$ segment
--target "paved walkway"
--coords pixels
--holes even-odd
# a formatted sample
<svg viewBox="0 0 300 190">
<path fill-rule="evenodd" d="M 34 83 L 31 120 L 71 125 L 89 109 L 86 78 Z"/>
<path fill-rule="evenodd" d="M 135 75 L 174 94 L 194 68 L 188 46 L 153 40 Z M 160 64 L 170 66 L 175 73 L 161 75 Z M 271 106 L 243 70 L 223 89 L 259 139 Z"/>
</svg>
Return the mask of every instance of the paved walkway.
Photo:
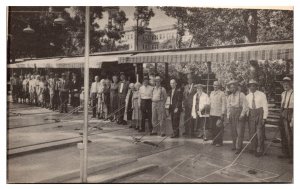
<svg viewBox="0 0 300 190">
<path fill-rule="evenodd" d="M 126 164 L 126 166 L 104 172 L 93 174 L 103 177 L 108 177 L 113 173 L 120 172 L 151 164 L 158 165 L 154 169 L 126 177 L 127 178 L 117 179 L 114 183 L 206 183 L 222 183 L 231 182 L 235 183 L 248 182 L 292 182 L 293 178 L 293 165 L 289 164 L 287 160 L 281 160 L 276 157 L 281 153 L 280 146 L 276 144 L 269 146 L 265 156 L 260 158 L 255 157 L 246 151 L 236 160 L 236 155 L 231 150 L 231 145 L 229 129 L 225 129 L 224 138 L 225 142 L 223 147 L 217 147 L 210 145 L 210 141 L 204 142 L 199 139 L 178 138 L 180 139 L 163 138 L 158 136 L 144 136 L 141 143 L 134 143 L 133 137 L 139 138 L 143 135 L 126 126 L 92 120 L 90 126 L 101 126 L 102 130 L 95 129 L 90 131 L 90 138 L 91 142 L 88 147 L 89 157 L 89 166 L 109 162 L 126 158 L 135 158 L 137 161 Z M 9 115 L 8 119 L 9 123 L 8 130 L 8 149 L 70 138 L 81 136 L 79 130 L 82 125 L 82 114 L 65 117 L 54 112 L 48 113 L 42 108 L 27 108 L 26 105 L 20 105 L 14 104 L 9 112 L 23 110 L 23 115 Z M 62 175 L 69 171 L 79 170 L 80 155 L 76 145 L 63 147 L 41 151 L 9 158 L 8 161 L 8 183 L 35 183 L 44 180 Z M 267 139 L 273 139 L 276 129 L 272 128 L 267 128 Z M 61 122 L 56 122 L 49 119 L 61 118 Z M 172 131 L 169 123 L 168 125 L 168 134 Z M 250 174 L 248 170 L 255 171 L 255 174 Z M 158 147 L 152 146 L 159 143 Z M 266 145 L 271 141 L 267 140 Z M 246 141 L 248 136 L 246 131 Z M 79 182 L 75 180 L 73 182 Z"/>
</svg>

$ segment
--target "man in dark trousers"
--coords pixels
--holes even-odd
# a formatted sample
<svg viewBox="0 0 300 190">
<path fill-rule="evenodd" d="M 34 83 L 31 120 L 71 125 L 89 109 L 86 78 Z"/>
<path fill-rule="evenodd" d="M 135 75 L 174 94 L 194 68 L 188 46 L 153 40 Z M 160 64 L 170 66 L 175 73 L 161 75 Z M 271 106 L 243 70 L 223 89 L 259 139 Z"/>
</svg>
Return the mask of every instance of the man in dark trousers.
<svg viewBox="0 0 300 190">
<path fill-rule="evenodd" d="M 140 128 L 139 132 L 145 132 L 145 120 L 148 119 L 148 127 L 150 132 L 152 132 L 153 128 L 152 123 L 152 103 L 153 87 L 149 85 L 149 80 L 148 76 L 144 76 L 143 83 L 139 90 L 139 100 L 141 112 L 142 117 L 141 118 L 141 130 Z"/>
<path fill-rule="evenodd" d="M 71 106 L 74 107 L 72 108 L 77 110 L 72 113 L 78 114 L 78 109 L 76 109 L 79 105 L 80 107 L 80 96 L 79 98 L 80 94 L 81 86 L 80 82 L 77 78 L 77 76 L 74 72 L 72 75 L 72 81 L 70 83 L 71 102 Z"/>
<path fill-rule="evenodd" d="M 279 158 L 286 158 L 290 160 L 291 161 L 288 162 L 293 163 L 293 116 L 294 96 L 292 86 L 292 81 L 290 77 L 284 77 L 283 79 L 283 83 L 282 83 L 284 91 L 281 95 L 281 118 L 280 116 L 281 122 L 280 128 L 282 147 L 282 151 L 283 155 L 280 155 Z"/>
<path fill-rule="evenodd" d="M 185 130 L 186 131 L 182 134 L 186 136 L 187 135 L 191 137 L 193 135 L 194 131 L 193 120 L 191 114 L 193 102 L 193 97 L 194 95 L 197 91 L 194 84 L 193 79 L 193 77 L 191 73 L 190 72 L 187 76 L 188 83 L 184 88 L 183 96 L 184 114 Z"/>
<path fill-rule="evenodd" d="M 171 138 L 178 138 L 179 136 L 179 130 L 180 116 L 182 109 L 182 94 L 183 96 L 181 89 L 177 87 L 177 84 L 175 79 L 172 79 L 170 82 L 171 90 L 169 93 L 170 101 L 170 105 L 169 110 L 171 117 L 173 132 L 173 136 L 172 134 Z"/>
<path fill-rule="evenodd" d="M 67 108 L 69 93 L 69 82 L 66 78 L 66 74 L 64 72 L 62 75 L 62 78 L 60 82 L 59 88 L 60 104 L 61 104 L 60 107 L 60 113 L 66 112 L 65 113 L 69 112 L 68 111 Z"/>
<path fill-rule="evenodd" d="M 117 123 L 120 124 L 126 125 L 128 123 L 122 118 L 124 118 L 125 106 L 126 101 L 126 97 L 129 87 L 129 83 L 130 82 L 126 81 L 126 77 L 123 71 L 122 73 L 121 71 L 120 76 L 120 80 L 118 87 L 118 108 L 120 109 L 118 114 L 118 119 Z"/>
</svg>

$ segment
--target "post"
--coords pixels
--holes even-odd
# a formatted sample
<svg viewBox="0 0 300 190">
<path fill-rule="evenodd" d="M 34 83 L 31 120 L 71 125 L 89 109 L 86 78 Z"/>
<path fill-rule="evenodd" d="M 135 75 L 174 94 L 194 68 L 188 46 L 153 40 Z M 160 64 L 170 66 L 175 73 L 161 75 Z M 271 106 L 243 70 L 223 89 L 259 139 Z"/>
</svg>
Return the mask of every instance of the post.
<svg viewBox="0 0 300 190">
<path fill-rule="evenodd" d="M 157 63 L 155 63 L 155 67 L 154 68 L 155 74 L 157 74 Z"/>
<path fill-rule="evenodd" d="M 89 36 L 90 16 L 90 9 L 87 5 L 86 7 L 85 22 L 85 56 L 84 75 L 84 118 L 83 137 L 83 160 L 81 160 L 83 168 L 81 179 L 82 184 L 83 183 L 87 183 L 87 171 L 88 157 L 87 153 L 88 135 L 88 111 L 89 91 L 89 45 L 90 41 L 89 40 Z"/>
</svg>

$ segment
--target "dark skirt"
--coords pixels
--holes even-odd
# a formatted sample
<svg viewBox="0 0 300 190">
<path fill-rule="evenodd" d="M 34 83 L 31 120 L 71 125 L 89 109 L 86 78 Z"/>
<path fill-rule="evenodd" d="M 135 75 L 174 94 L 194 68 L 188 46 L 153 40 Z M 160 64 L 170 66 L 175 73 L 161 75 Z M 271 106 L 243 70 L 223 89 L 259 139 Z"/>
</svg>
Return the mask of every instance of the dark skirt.
<svg viewBox="0 0 300 190">
<path fill-rule="evenodd" d="M 76 107 L 80 106 L 80 94 L 78 93 L 72 93 L 71 96 L 71 106 Z"/>
<path fill-rule="evenodd" d="M 110 113 L 111 113 L 115 112 L 118 108 L 118 94 L 114 92 L 111 91 L 110 96 Z"/>
</svg>

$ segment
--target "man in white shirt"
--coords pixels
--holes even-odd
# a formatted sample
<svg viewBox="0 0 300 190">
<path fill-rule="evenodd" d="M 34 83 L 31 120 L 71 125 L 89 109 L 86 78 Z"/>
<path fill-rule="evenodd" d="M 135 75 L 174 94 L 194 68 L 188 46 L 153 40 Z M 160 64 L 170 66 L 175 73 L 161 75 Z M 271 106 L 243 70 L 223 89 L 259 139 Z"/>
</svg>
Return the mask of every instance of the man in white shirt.
<svg viewBox="0 0 300 190">
<path fill-rule="evenodd" d="M 203 87 L 204 89 L 205 85 L 199 84 L 195 85 L 197 92 L 194 96 L 193 99 L 192 113 L 192 117 L 196 120 L 195 123 L 195 129 L 201 132 L 198 134 L 198 138 L 203 138 L 204 141 L 208 140 L 207 135 L 208 129 L 207 127 L 209 123 L 209 114 L 210 100 L 207 94 L 203 92 Z"/>
<path fill-rule="evenodd" d="M 244 93 L 238 90 L 238 81 L 234 80 L 232 80 L 226 85 L 228 85 L 231 92 L 227 99 L 227 110 L 226 108 L 227 114 L 228 124 L 231 128 L 231 134 L 233 142 L 233 145 L 232 150 L 236 151 L 235 154 L 239 154 L 241 151 L 243 147 L 243 143 L 245 127 L 245 123 L 246 115 L 248 111 L 248 109 L 246 97 Z"/>
<path fill-rule="evenodd" d="M 139 132 L 145 132 L 145 120 L 148 119 L 148 126 L 150 133 L 151 133 L 153 129 L 152 124 L 152 101 L 153 87 L 149 85 L 149 78 L 146 76 L 145 76 L 143 81 L 143 85 L 140 87 L 139 92 L 139 99 L 142 116 L 141 123 L 141 130 L 140 128 Z"/>
<path fill-rule="evenodd" d="M 152 124 L 154 125 L 153 128 L 152 133 L 149 135 L 157 135 L 160 131 L 160 135 L 163 137 L 164 137 L 166 133 L 165 120 L 165 112 L 166 112 L 165 108 L 165 104 L 167 97 L 167 93 L 164 87 L 161 86 L 161 78 L 158 76 L 156 76 L 155 79 L 155 85 L 153 89 L 152 102 Z"/>
<path fill-rule="evenodd" d="M 221 85 L 218 81 L 214 81 L 213 85 L 214 89 L 211 93 L 210 96 L 210 125 L 212 132 L 212 136 L 213 142 L 211 143 L 217 147 L 224 145 L 223 144 L 223 135 L 224 129 L 223 122 L 225 117 L 226 109 L 226 100 L 225 93 L 220 89 Z"/>
<path fill-rule="evenodd" d="M 96 118 L 96 114 L 98 101 L 97 94 L 100 88 L 100 81 L 99 76 L 95 76 L 95 82 L 92 83 L 90 93 L 91 104 L 93 112 L 93 114 L 92 118 Z"/>
<path fill-rule="evenodd" d="M 294 95 L 292 87 L 292 81 L 290 77 L 285 77 L 284 76 L 282 86 L 283 84 L 284 91 L 281 95 L 282 98 L 281 103 L 281 122 L 280 129 L 281 137 L 282 149 L 283 155 L 280 155 L 279 158 L 288 158 L 290 159 L 290 163 L 292 163 L 293 155 L 293 113 Z"/>
<path fill-rule="evenodd" d="M 247 102 L 249 110 L 248 115 L 250 135 L 250 138 L 254 137 L 251 142 L 250 148 L 250 152 L 256 153 L 255 154 L 255 156 L 258 157 L 262 156 L 264 151 L 264 147 L 265 129 L 264 125 L 266 121 L 268 114 L 268 104 L 266 96 L 263 92 L 257 90 L 258 82 L 252 79 L 251 79 L 248 84 L 249 89 L 249 93 L 246 97 Z"/>
</svg>

